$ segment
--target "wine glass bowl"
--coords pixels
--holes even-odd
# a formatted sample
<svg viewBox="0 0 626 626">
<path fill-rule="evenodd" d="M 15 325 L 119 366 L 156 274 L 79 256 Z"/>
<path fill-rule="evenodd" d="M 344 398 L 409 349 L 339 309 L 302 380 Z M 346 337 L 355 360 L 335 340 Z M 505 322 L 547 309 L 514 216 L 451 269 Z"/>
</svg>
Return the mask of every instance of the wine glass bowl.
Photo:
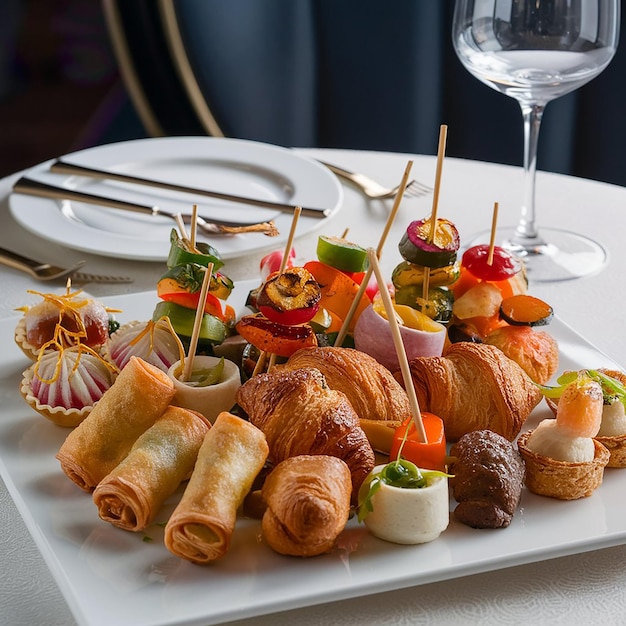
<svg viewBox="0 0 626 626">
<path fill-rule="evenodd" d="M 456 0 L 453 27 L 453 44 L 458 57 L 468 71 L 486 85 L 518 101 L 522 112 L 524 131 L 524 195 L 519 223 L 515 228 L 498 230 L 506 237 L 501 245 L 524 258 L 530 280 L 545 281 L 574 278 L 598 271 L 606 261 L 606 253 L 601 245 L 579 234 L 557 229 L 544 229 L 540 235 L 535 222 L 535 183 L 538 139 L 542 116 L 546 105 L 552 100 L 574 91 L 600 74 L 613 58 L 619 38 L 619 0 Z"/>
</svg>

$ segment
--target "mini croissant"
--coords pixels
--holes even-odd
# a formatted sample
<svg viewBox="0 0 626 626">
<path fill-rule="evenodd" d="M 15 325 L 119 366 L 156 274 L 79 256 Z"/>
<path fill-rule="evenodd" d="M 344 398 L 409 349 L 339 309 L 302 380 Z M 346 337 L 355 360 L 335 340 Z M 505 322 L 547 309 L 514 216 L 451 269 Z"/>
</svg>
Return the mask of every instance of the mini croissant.
<svg viewBox="0 0 626 626">
<path fill-rule="evenodd" d="M 360 419 L 401 421 L 412 416 L 408 397 L 405 391 L 388 370 L 372 357 L 367 354 L 354 349 L 330 347 L 302 348 L 292 355 L 283 367 L 290 370 L 305 367 L 313 367 L 321 371 L 331 389 L 344 392 Z"/>
<path fill-rule="evenodd" d="M 354 499 L 361 484 L 373 467 L 375 459 L 373 450 L 359 423 L 359 419 L 347 398 L 342 392 L 331 389 L 320 371 L 313 368 L 304 368 L 291 371 L 277 370 L 256 375 L 239 388 L 236 401 L 247 414 L 251 423 L 265 434 L 270 449 L 269 458 L 275 465 L 288 458 L 299 455 L 330 455 L 342 459 L 350 469 L 352 481 L 352 495 Z"/>
<path fill-rule="evenodd" d="M 336 538 L 348 522 L 352 486 L 349 468 L 343 461 L 335 457 L 324 455 L 301 455 L 284 460 L 273 469 L 263 485 L 262 494 L 267 506 L 262 522 L 263 535 L 270 546 L 281 554 L 306 557 L 319 555 L 333 548 Z"/>
<path fill-rule="evenodd" d="M 443 420 L 446 438 L 450 441 L 457 441 L 462 435 L 475 430 L 489 429 L 512 441 L 518 435 L 524 422 L 542 397 L 539 389 L 519 365 L 510 359 L 499 349 L 491 345 L 465 342 L 451 344 L 442 357 L 419 357 L 410 361 L 410 369 L 420 407 L 439 416 Z"/>
</svg>

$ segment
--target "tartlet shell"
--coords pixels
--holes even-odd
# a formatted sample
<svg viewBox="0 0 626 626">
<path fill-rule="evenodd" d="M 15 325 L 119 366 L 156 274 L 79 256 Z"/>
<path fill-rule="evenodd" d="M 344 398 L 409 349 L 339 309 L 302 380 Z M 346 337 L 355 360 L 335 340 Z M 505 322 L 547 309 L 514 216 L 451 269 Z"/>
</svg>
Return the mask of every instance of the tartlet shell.
<svg viewBox="0 0 626 626">
<path fill-rule="evenodd" d="M 594 459 L 588 462 L 574 463 L 566 462 L 539 455 L 528 449 L 527 443 L 532 431 L 528 431 L 518 437 L 518 448 L 525 462 L 525 474 L 524 481 L 527 488 L 533 493 L 563 500 L 572 500 L 590 496 L 602 482 L 604 470 L 608 463 L 610 457 L 609 450 L 598 441 L 594 439 Z"/>
<path fill-rule="evenodd" d="M 20 386 L 20 393 L 28 405 L 35 411 L 55 424 L 62 427 L 71 428 L 78 426 L 89 414 L 93 408 L 93 405 L 84 407 L 81 409 L 72 408 L 68 409 L 59 406 L 55 407 L 41 404 L 31 391 L 31 386 L 34 374 L 34 366 L 32 366 L 24 371 L 22 380 Z"/>
</svg>

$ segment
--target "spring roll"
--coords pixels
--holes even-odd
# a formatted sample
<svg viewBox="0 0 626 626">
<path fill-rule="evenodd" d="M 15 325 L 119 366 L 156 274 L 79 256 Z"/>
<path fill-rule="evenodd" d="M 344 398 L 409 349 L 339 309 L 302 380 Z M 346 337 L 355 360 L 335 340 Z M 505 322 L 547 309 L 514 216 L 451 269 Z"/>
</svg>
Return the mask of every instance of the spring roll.
<svg viewBox="0 0 626 626">
<path fill-rule="evenodd" d="M 236 520 L 237 511 L 265 462 L 269 451 L 264 433 L 248 422 L 227 412 L 221 412 L 206 435 L 199 453 L 194 470 L 180 502 L 172 514 L 165 528 L 165 544 L 169 551 L 178 556 L 195 563 L 204 564 L 220 558 L 228 551 Z"/>
<path fill-rule="evenodd" d="M 112 385 L 95 405 L 88 417 L 68 435 L 57 455 L 62 469 L 70 479 L 87 492 L 92 492 L 98 483 L 124 459 L 139 436 L 155 423 L 168 406 L 175 393 L 173 384 L 165 372 L 137 357 L 132 357 Z"/>
<path fill-rule="evenodd" d="M 153 522 L 162 505 L 175 491 L 183 480 L 187 479 L 192 473 L 200 447 L 211 423 L 199 413 L 184 408 L 169 406 L 153 425 L 137 439 L 126 458 L 98 484 L 93 494 L 100 518 L 124 530 L 142 531 Z"/>
</svg>

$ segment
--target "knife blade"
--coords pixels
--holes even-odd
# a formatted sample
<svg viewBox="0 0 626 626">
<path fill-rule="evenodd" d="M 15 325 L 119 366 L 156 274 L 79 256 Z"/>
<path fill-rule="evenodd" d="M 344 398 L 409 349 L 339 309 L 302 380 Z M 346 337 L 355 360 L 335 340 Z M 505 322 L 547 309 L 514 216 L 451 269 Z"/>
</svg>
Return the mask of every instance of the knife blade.
<svg viewBox="0 0 626 626">
<path fill-rule="evenodd" d="M 155 180 L 111 171 L 82 166 L 67 162 L 57 158 L 50 166 L 50 171 L 54 173 L 82 176 L 105 180 L 109 180 L 147 186 L 219 199 L 232 202 L 273 209 L 282 212 L 293 213 L 296 205 L 263 200 L 231 194 Z M 301 207 L 303 216 L 322 218 L 329 217 L 331 209 L 307 207 Z"/>
</svg>

